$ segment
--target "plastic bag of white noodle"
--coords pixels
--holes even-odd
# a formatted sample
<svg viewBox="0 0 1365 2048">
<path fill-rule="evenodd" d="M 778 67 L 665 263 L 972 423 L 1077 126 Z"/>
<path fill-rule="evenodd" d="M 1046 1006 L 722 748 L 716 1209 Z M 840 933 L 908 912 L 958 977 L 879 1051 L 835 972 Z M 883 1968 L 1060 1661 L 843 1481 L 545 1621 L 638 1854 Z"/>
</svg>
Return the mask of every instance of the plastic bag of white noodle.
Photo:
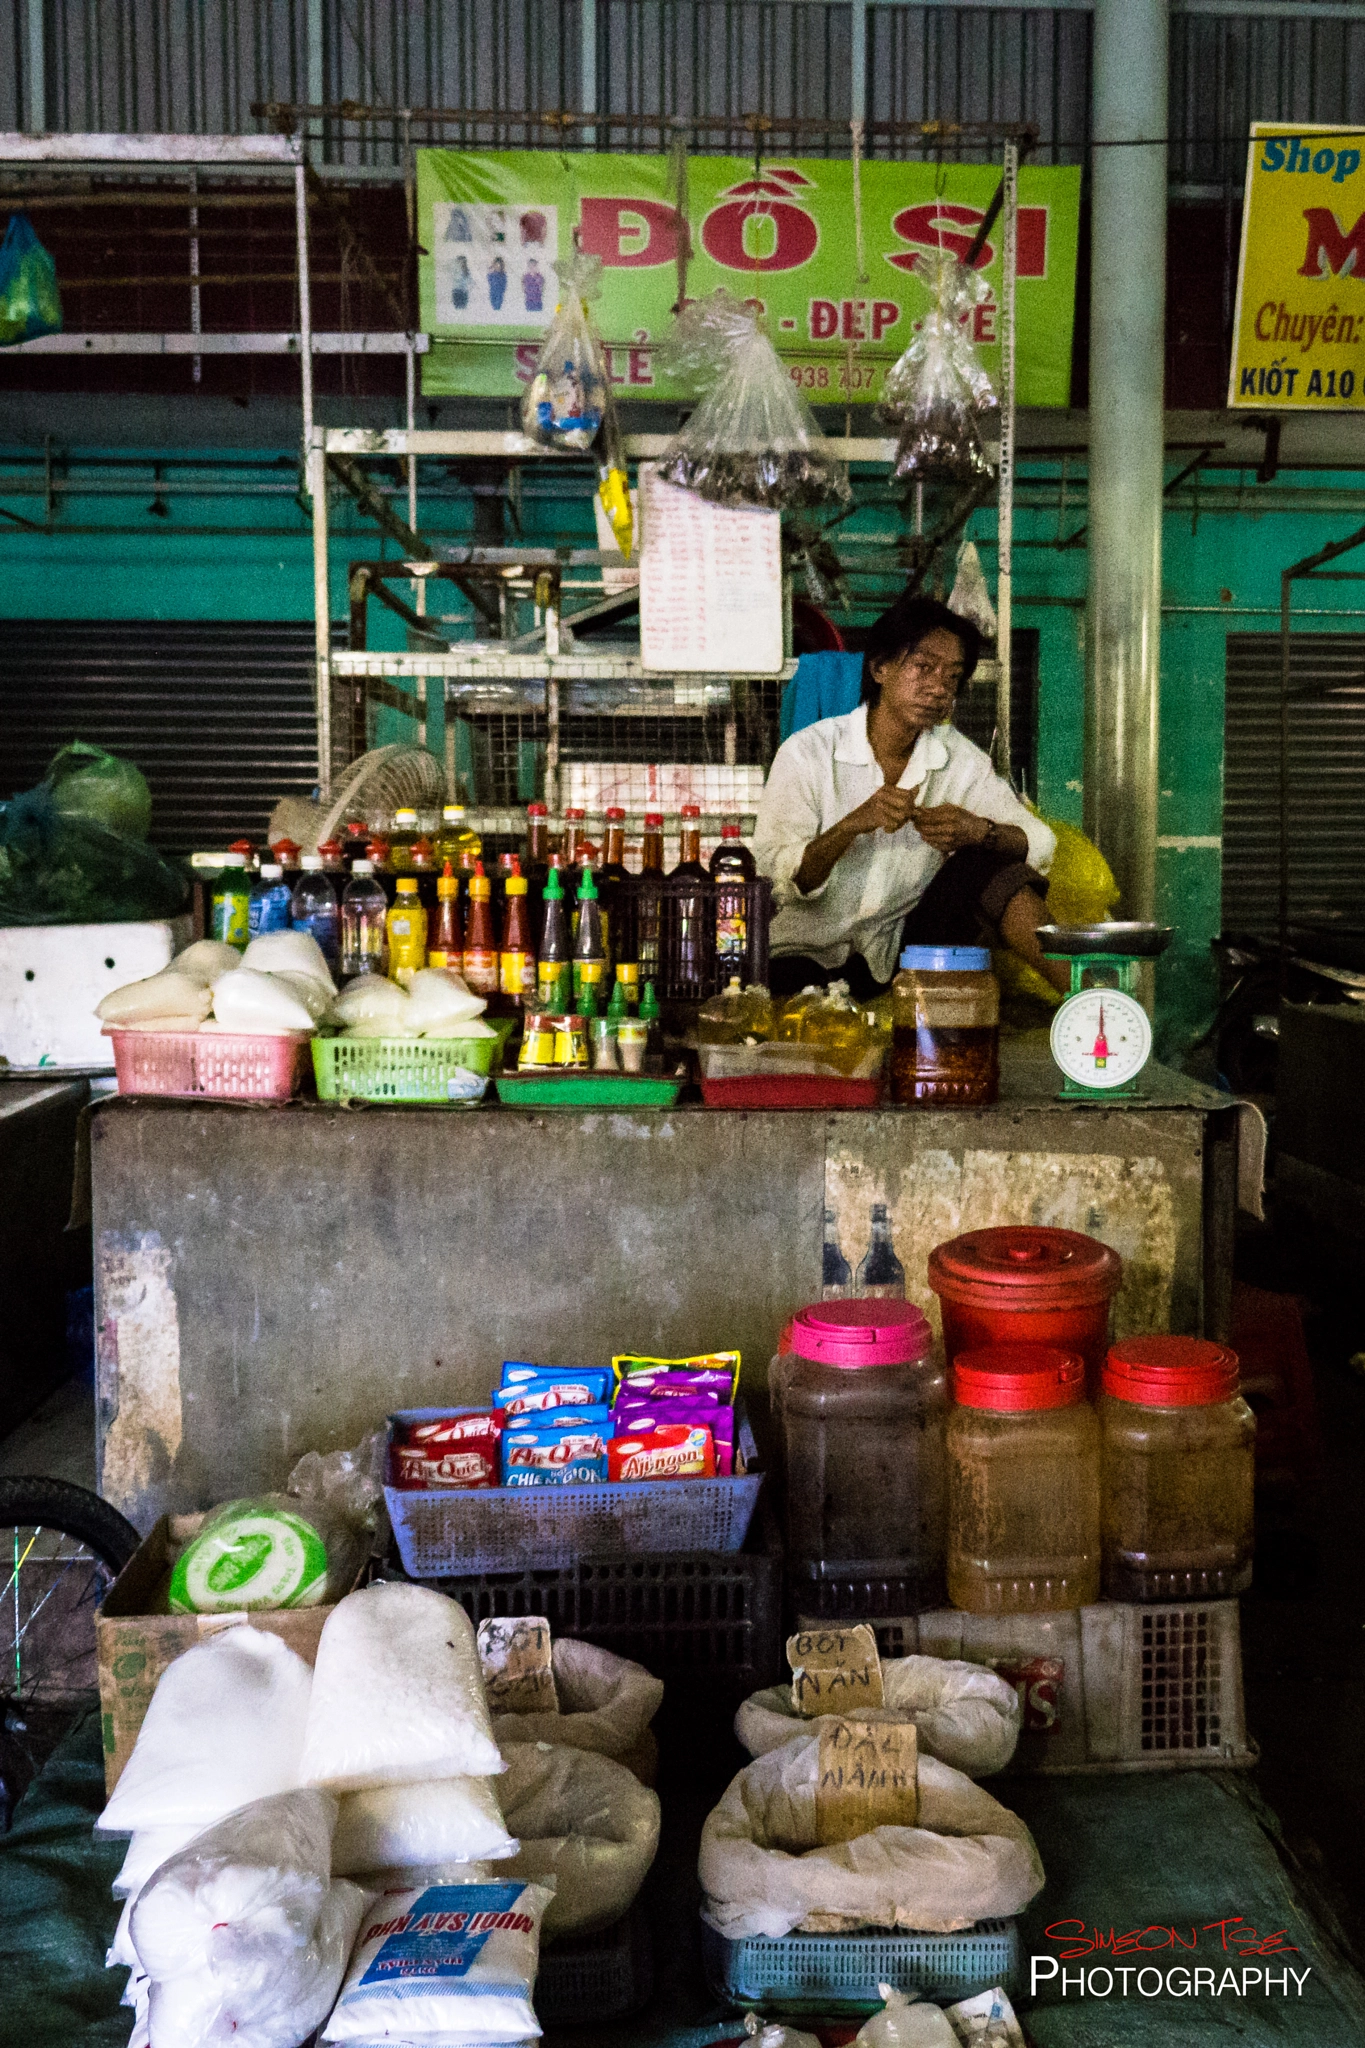
<svg viewBox="0 0 1365 2048">
<path fill-rule="evenodd" d="M 409 1785 L 389 1786 L 340 1795 L 332 1868 L 335 1875 L 355 1875 L 398 1867 L 408 1869 L 483 1859 L 502 1860 L 516 1854 L 519 1844 L 507 1830 L 489 1779 L 464 1777 Z"/>
<path fill-rule="evenodd" d="M 323 1792 L 294 1791 L 250 1804 L 207 1830 L 161 1868 L 138 1896 L 132 1911 L 132 1938 L 139 1962 L 150 1980 L 150 2048 L 298 2048 L 326 2016 L 337 1994 L 365 1904 L 359 1887 L 329 1877 L 336 1802 Z"/>
<path fill-rule="evenodd" d="M 1013 1757 L 1022 1721 L 1018 1691 L 995 1672 L 970 1662 L 916 1655 L 883 1662 L 882 1667 L 884 1707 L 861 1711 L 858 1718 L 876 1722 L 914 1722 L 921 1754 L 935 1757 L 976 1779 L 1002 1770 Z M 790 1684 L 757 1692 L 742 1703 L 735 1717 L 735 1735 L 751 1756 L 760 1756 L 811 1730 L 811 1723 L 796 1713 Z"/>
<path fill-rule="evenodd" d="M 311 1685 L 309 1666 L 277 1636 L 237 1623 L 175 1658 L 159 1680 L 132 1754 L 95 1828 L 115 1835 L 151 1829 L 207 1826 L 238 1807 L 297 1785 Z"/>
<path fill-rule="evenodd" d="M 318 1646 L 303 1755 L 297 1782 L 319 1785 L 337 1793 L 461 1776 L 485 1777 L 505 1768 L 491 1729 L 473 1626 L 461 1605 L 429 1588 L 402 1582 L 382 1582 L 346 1596 L 326 1620 Z"/>
<path fill-rule="evenodd" d="M 881 1825 L 851 1842 L 820 1845 L 816 1822 L 819 1738 L 794 1738 L 741 1771 L 703 1825 L 699 1858 L 704 1918 L 729 1940 L 758 1935 L 778 1939 L 803 1926 L 824 1933 L 853 1931 L 863 1926 L 912 1928 L 934 1932 L 955 1932 L 979 1920 L 1018 1914 L 1043 1886 L 1044 1869 L 1025 1823 L 967 1777 L 931 1756 L 918 1761 L 918 1825 Z"/>
<path fill-rule="evenodd" d="M 340 1996 L 321 2037 L 324 2042 L 437 2044 L 525 2042 L 541 2034 L 531 2001 L 538 1966 L 540 1922 L 552 1895 L 544 1885 L 497 1882 L 477 1885 L 443 1885 L 386 1892 L 370 1903 Z"/>
</svg>

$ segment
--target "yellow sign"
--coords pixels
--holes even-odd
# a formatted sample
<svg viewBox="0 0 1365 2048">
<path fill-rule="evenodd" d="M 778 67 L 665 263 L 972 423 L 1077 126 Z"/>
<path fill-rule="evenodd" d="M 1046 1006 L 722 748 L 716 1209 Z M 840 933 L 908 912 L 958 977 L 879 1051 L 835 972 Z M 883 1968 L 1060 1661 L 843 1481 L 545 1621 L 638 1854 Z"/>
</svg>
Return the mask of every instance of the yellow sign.
<svg viewBox="0 0 1365 2048">
<path fill-rule="evenodd" d="M 1232 408 L 1365 410 L 1365 131 L 1343 127 L 1308 128 L 1279 123 L 1253 123 L 1249 148 L 1233 350 L 1228 402 Z"/>
</svg>

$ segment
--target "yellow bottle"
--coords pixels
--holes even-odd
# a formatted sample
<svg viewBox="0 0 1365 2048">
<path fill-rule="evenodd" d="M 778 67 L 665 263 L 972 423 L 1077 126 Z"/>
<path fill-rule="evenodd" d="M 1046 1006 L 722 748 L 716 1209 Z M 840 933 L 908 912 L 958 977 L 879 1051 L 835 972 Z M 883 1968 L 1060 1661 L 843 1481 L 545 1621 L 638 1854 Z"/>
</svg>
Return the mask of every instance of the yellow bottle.
<svg viewBox="0 0 1365 2048">
<path fill-rule="evenodd" d="M 396 897 L 387 914 L 390 978 L 409 987 L 415 974 L 426 965 L 428 918 L 419 898 L 417 877 L 399 876 L 396 886 Z"/>
</svg>

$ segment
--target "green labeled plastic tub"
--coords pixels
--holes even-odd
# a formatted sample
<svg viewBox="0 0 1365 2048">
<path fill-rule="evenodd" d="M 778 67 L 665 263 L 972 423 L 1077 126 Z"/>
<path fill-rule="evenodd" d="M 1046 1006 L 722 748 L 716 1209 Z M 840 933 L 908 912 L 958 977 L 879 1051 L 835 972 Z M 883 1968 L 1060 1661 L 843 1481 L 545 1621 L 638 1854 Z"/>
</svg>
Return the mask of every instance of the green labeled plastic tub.
<svg viewBox="0 0 1365 2048">
<path fill-rule="evenodd" d="M 355 1039 L 318 1037 L 313 1040 L 312 1051 L 319 1100 L 452 1106 L 468 1106 L 481 1100 L 500 1042 L 495 1038 Z M 471 1088 L 471 1077 L 480 1077 L 477 1089 Z"/>
<path fill-rule="evenodd" d="M 545 1073 L 528 1072 L 495 1076 L 494 1085 L 501 1101 L 510 1106 L 534 1107 L 553 1106 L 579 1108 L 602 1107 L 672 1107 L 685 1083 L 678 1077 L 635 1076 L 609 1072 Z"/>
</svg>

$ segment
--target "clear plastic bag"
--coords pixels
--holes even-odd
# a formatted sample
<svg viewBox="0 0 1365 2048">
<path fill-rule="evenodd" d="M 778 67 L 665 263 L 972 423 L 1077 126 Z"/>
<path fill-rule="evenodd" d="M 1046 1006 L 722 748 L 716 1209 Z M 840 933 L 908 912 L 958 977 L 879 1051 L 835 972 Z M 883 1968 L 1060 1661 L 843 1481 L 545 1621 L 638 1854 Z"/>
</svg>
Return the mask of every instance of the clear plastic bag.
<svg viewBox="0 0 1365 2048">
<path fill-rule="evenodd" d="M 333 1850 L 333 1873 L 343 1877 L 395 1868 L 412 1869 L 485 1860 L 502 1860 L 517 1853 L 518 1844 L 505 1828 L 491 1779 L 459 1777 L 408 1785 L 390 1786 L 342 1795 Z"/>
<path fill-rule="evenodd" d="M 492 1734 L 473 1626 L 461 1605 L 432 1589 L 408 1583 L 382 1582 L 347 1596 L 326 1620 L 318 1646 L 299 1783 L 320 1785 L 336 1793 L 457 1776 L 490 1776 L 505 1768 Z"/>
<path fill-rule="evenodd" d="M 998 630 L 998 618 L 991 599 L 979 551 L 973 542 L 965 540 L 958 554 L 954 584 L 948 601 L 950 610 L 974 623 L 985 640 L 994 641 Z"/>
<path fill-rule="evenodd" d="M 231 1625 L 177 1657 L 161 1676 L 129 1759 L 96 1825 L 99 1832 L 115 1834 L 212 1824 L 235 1808 L 297 1785 L 312 1680 L 307 1664 L 278 1637 L 244 1622 Z"/>
<path fill-rule="evenodd" d="M 336 1997 L 363 1910 L 364 1894 L 356 1885 L 331 1881 L 330 1862 L 337 1803 L 322 1792 L 296 1790 L 250 1804 L 206 1831 L 161 1867 L 137 1897 L 131 1916 L 132 1941 L 139 1961 L 151 1982 L 149 2011 L 151 2048 L 215 2048 L 229 2040 L 238 2048 L 297 2048 L 326 2017 Z"/>
<path fill-rule="evenodd" d="M 658 470 L 662 479 L 716 503 L 790 509 L 851 501 L 846 467 L 834 457 L 807 403 L 781 363 L 754 309 L 722 288 L 682 310 L 661 354 L 670 374 L 689 380 L 706 394 L 665 451 Z"/>
<path fill-rule="evenodd" d="M 54 260 L 39 239 L 27 215 L 21 212 L 11 215 L 0 251 L 0 346 L 14 345 L 62 331 L 63 317 Z"/>
<path fill-rule="evenodd" d="M 820 2048 L 819 2037 L 792 2027 L 781 2021 L 764 2019 L 756 2013 L 750 2012 L 744 2016 L 745 2036 L 754 2043 L 754 2048 Z"/>
<path fill-rule="evenodd" d="M 633 523 L 627 466 L 605 356 L 589 311 L 589 302 L 601 294 L 602 258 L 577 252 L 554 266 L 561 281 L 561 297 L 522 402 L 522 421 L 524 434 L 546 448 L 580 453 L 592 451 L 597 458 L 598 496 L 622 554 L 629 560 L 633 543 Z"/>
<path fill-rule="evenodd" d="M 907 1995 L 887 1984 L 879 1984 L 878 1990 L 885 2003 L 882 2011 L 870 2017 L 855 2036 L 854 2048 L 907 2048 L 957 2048 L 957 2038 L 950 2022 L 938 2006 L 920 2000 L 916 1994 Z"/>
<path fill-rule="evenodd" d="M 990 293 L 985 281 L 945 249 L 918 253 L 912 267 L 931 294 L 932 303 L 906 349 L 886 377 L 877 409 L 879 418 L 902 428 L 893 474 L 899 479 L 965 482 L 993 474 L 981 441 L 977 416 L 997 404 L 996 393 L 968 331 L 971 313 Z"/>
</svg>

